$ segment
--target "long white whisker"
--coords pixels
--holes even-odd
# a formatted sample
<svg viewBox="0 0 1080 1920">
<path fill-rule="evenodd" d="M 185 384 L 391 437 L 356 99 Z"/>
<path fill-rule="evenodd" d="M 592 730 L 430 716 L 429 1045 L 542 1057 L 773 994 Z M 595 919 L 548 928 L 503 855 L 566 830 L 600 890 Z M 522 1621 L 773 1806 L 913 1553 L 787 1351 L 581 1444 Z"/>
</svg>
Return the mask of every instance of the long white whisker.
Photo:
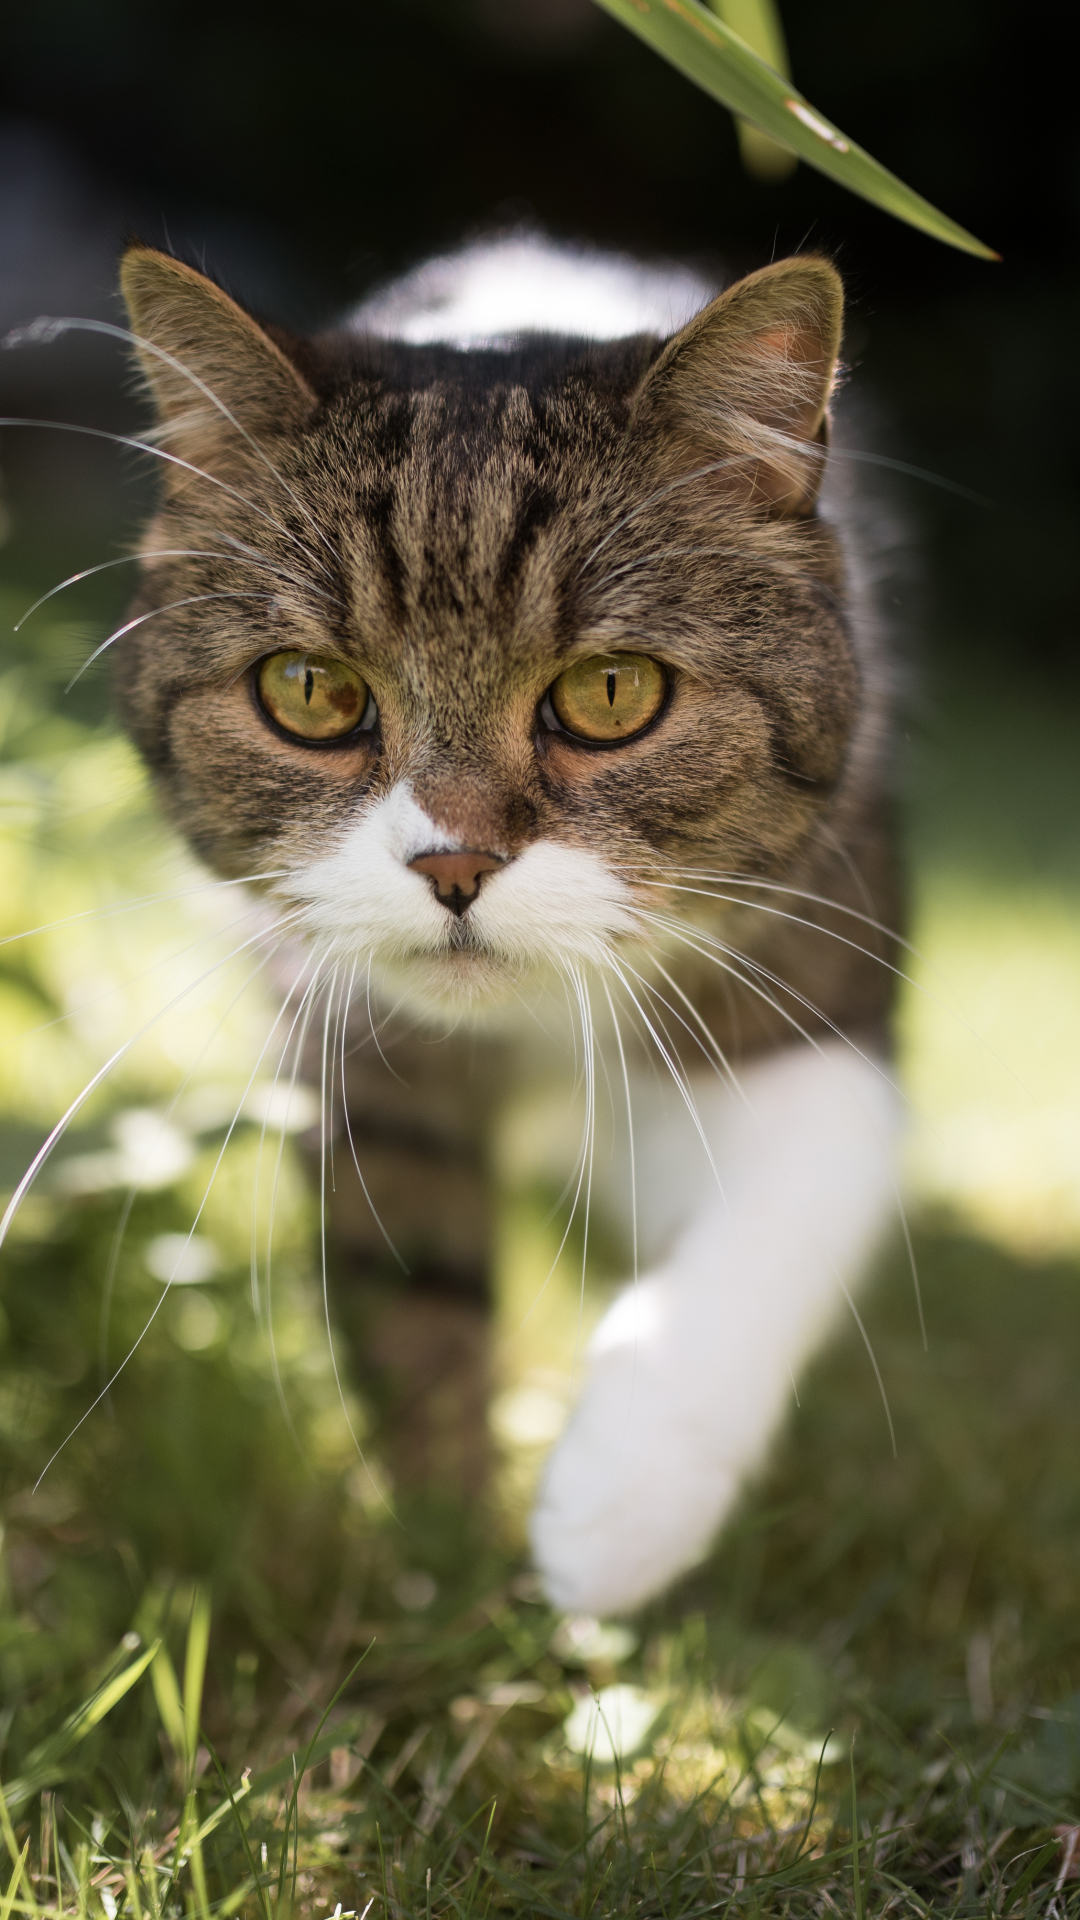
<svg viewBox="0 0 1080 1920">
<path fill-rule="evenodd" d="M 160 1297 L 139 1334 L 110 1378 L 46 1463 L 34 1484 L 35 1493 L 55 1460 L 109 1392 L 146 1337 L 172 1287 L 171 1276 L 164 1286 Z M 241 1115 L 243 1105 L 277 1025 L 285 1012 L 282 1008 L 260 1053 L 216 1159 L 203 1195 L 174 1267 L 174 1271 L 196 1231 L 225 1152 Z M 0 1232 L 0 1245 L 6 1228 L 7 1215 L 4 1227 Z"/>
<path fill-rule="evenodd" d="M 396 1009 L 384 1014 L 377 1028 L 374 1019 L 371 997 L 371 982 L 373 950 L 369 950 L 367 963 L 365 992 L 366 998 L 366 1008 L 370 1033 L 380 1059 L 387 1070 L 399 1084 L 404 1085 L 404 1081 L 392 1066 L 382 1048 L 379 1037 L 380 1030 L 385 1028 Z"/>
<path fill-rule="evenodd" d="M 115 1275 L 128 1223 L 139 1189 L 134 1185 L 129 1188 L 113 1238 L 103 1292 L 99 1334 L 99 1367 L 101 1376 L 107 1375 L 107 1336 Z M 280 948 L 275 946 L 258 961 L 218 1019 L 188 1070 L 176 1088 L 162 1116 L 167 1121 L 175 1110 L 177 1104 L 224 1024 L 252 982 L 274 957 Z"/>
<path fill-rule="evenodd" d="M 64 688 L 67 694 L 96 661 L 112 644 L 151 619 L 186 607 L 219 600 L 254 600 L 271 601 L 274 596 L 266 592 L 253 590 L 220 590 L 189 596 L 150 610 L 129 620 L 111 633 L 91 654 Z"/>
<path fill-rule="evenodd" d="M 340 1406 L 357 1455 L 377 1496 L 387 1513 L 393 1517 L 392 1510 L 372 1474 L 352 1423 L 344 1393 L 334 1342 L 329 1300 L 326 1203 L 327 1150 L 326 1125 L 328 1086 L 328 1046 L 333 993 L 336 988 L 339 963 L 335 963 L 329 986 L 323 1030 L 321 1076 L 320 1181 L 320 1244 L 323 1305 L 327 1339 Z"/>
<path fill-rule="evenodd" d="M 237 557 L 257 565 L 268 574 L 281 578 L 335 604 L 341 604 L 337 597 L 317 588 L 266 556 L 223 534 L 222 538 L 228 541 L 234 551 L 230 552 L 221 548 L 148 550 L 123 555 L 80 570 L 55 585 L 37 599 L 14 624 L 13 632 L 18 633 L 26 622 L 43 606 L 61 592 L 85 580 L 117 567 L 173 558 L 197 558 L 233 560 Z"/>
<path fill-rule="evenodd" d="M 660 1037 L 653 1022 L 630 985 L 620 964 L 610 955 L 608 963 L 635 1008 L 656 1048 L 668 1069 L 687 1109 L 702 1146 L 722 1199 L 726 1202 L 725 1190 L 686 1075 L 678 1058 Z"/>
<path fill-rule="evenodd" d="M 682 929 L 670 928 L 688 946 L 726 971 L 743 986 L 747 987 L 790 1024 L 799 1037 L 823 1059 L 827 1057 L 817 1040 L 771 995 L 754 980 L 746 977 L 726 961 L 696 945 Z M 928 1349 L 920 1285 L 906 1210 L 896 1182 L 891 1180 L 892 1186 L 908 1252 L 924 1349 Z M 903 1099 L 902 1091 L 874 1058 L 866 1053 L 845 1033 L 802 996 L 795 996 L 829 1026 L 835 1035 L 874 1071 Z M 837 1275 L 838 1282 L 845 1294 L 872 1359 L 886 1412 L 894 1453 L 895 1443 L 892 1419 L 876 1359 L 864 1327 L 841 1277 Z M 793 991 L 783 982 L 730 948 L 722 948 L 723 952 L 762 973 L 785 991 Z M 722 943 L 711 941 L 711 945 L 720 947 Z"/>
<path fill-rule="evenodd" d="M 762 988 L 758 979 L 737 971 L 740 966 L 786 993 L 818 1019 L 889 1085 L 901 1098 L 906 1099 L 903 1091 L 880 1063 L 867 1053 L 834 1021 L 803 994 L 758 961 L 696 928 L 692 936 L 678 923 L 643 911 L 642 917 L 653 922 L 706 958 L 710 958 L 758 996 L 786 1021 L 799 1036 L 812 1045 L 816 1044 L 803 1026 L 771 995 Z M 720 955 L 739 965 L 725 964 Z"/>
<path fill-rule="evenodd" d="M 87 1000 L 71 1005 L 65 1012 L 35 1026 L 21 1030 L 17 1038 L 21 1040 L 46 1032 L 95 1007 L 100 1006 L 179 960 L 222 937 L 260 914 L 261 906 L 254 907 L 220 928 L 214 928 L 178 949 L 173 950 L 147 967 L 129 976 L 120 983 Z M 268 931 L 278 923 L 274 921 Z"/>
<path fill-rule="evenodd" d="M 285 1060 L 312 983 L 305 988 L 282 1046 L 261 1125 L 252 1186 L 251 1242 L 250 1273 L 253 1313 L 257 1326 L 261 1326 L 262 1317 L 258 1265 L 258 1207 L 261 1170 L 273 1100 Z M 279 1135 L 279 1144 L 283 1146 L 286 1130 L 286 1124 L 294 1086 L 290 1086 L 290 1100 L 285 1109 Z M 303 981 L 308 969 L 307 965 L 293 983 L 286 1000 L 286 1005 Z M 307 964 L 315 969 L 311 980 L 317 979 L 318 965 L 312 961 Z"/>
<path fill-rule="evenodd" d="M 323 572 L 329 572 L 292 532 L 235 487 L 175 454 L 144 439 L 82 424 L 43 420 L 26 417 L 0 416 L 0 427 L 62 431 L 93 438 L 148 454 L 217 488 L 269 525 Z"/>
<path fill-rule="evenodd" d="M 109 337 L 149 354 L 179 374 L 201 393 L 252 449 L 300 512 L 337 565 L 342 565 L 341 558 L 305 502 L 292 489 L 260 443 L 242 424 L 215 392 L 184 363 L 158 344 L 112 323 L 78 318 L 42 316 L 28 326 L 12 330 L 4 339 L 3 347 L 10 348 L 26 344 L 50 344 L 64 332 L 81 331 Z"/>
<path fill-rule="evenodd" d="M 191 993 L 222 967 L 229 964 L 252 944 L 268 936 L 266 929 L 207 969 L 197 980 L 188 984 L 119 1047 L 92 1077 L 55 1125 L 17 1184 L 0 1223 L 0 1247 L 2 1247 L 12 1222 L 24 1197 L 71 1122 L 113 1069 L 137 1043 Z M 300 915 L 296 914 L 279 920 L 271 931 L 275 931 Z"/>
<path fill-rule="evenodd" d="M 202 892 L 238 887 L 287 876 L 287 869 L 241 876 L 237 879 L 209 880 L 190 887 L 142 896 L 115 906 L 88 909 L 72 915 L 0 938 L 0 947 L 64 928 L 88 919 L 117 917 L 145 907 L 191 897 Z"/>
<path fill-rule="evenodd" d="M 404 1274 L 408 1276 L 410 1270 L 395 1245 L 376 1208 L 360 1166 L 351 1125 L 345 1077 L 346 1054 L 343 1043 L 341 1054 L 341 1081 L 342 1107 L 346 1136 L 353 1164 L 367 1205 L 390 1252 Z M 357 964 L 354 960 L 349 986 L 350 1003 L 355 980 Z M 370 1022 L 370 1000 L 368 1010 Z"/>
<path fill-rule="evenodd" d="M 272 1247 L 280 1177 L 284 1154 L 287 1115 L 293 1099 L 311 1017 L 317 995 L 321 970 L 329 956 L 328 951 L 314 962 L 314 972 L 301 1000 L 283 1051 L 283 1059 L 298 1027 L 289 1087 L 289 1101 L 279 1129 L 277 1154 L 268 1215 L 266 1239 L 266 1294 L 268 1339 L 276 1393 L 287 1428 L 300 1454 L 304 1458 L 304 1451 L 294 1426 L 281 1375 L 274 1330 L 272 1295 Z"/>
<path fill-rule="evenodd" d="M 696 869 L 665 868 L 657 864 L 658 883 L 671 892 L 683 893 L 789 920 L 848 946 L 885 967 L 913 986 L 919 984 L 878 953 L 815 921 L 733 894 L 722 893 L 711 887 L 686 885 L 686 879 L 717 880 L 730 886 L 774 892 L 804 900 L 859 921 L 926 964 L 925 956 L 910 942 L 893 929 L 857 909 L 809 891 L 737 874 L 714 874 Z M 619 871 L 651 873 L 653 868 L 626 864 Z"/>
<path fill-rule="evenodd" d="M 653 954 L 651 963 L 685 1007 L 704 1039 L 706 1051 L 713 1055 L 715 1063 L 723 1074 L 733 1091 L 742 1096 L 741 1086 L 727 1057 L 697 1009 L 684 991 Z M 703 1044 L 699 1038 L 698 1045 Z"/>
<path fill-rule="evenodd" d="M 585 1164 L 587 1168 L 583 1225 L 582 1256 L 577 1323 L 568 1390 L 568 1401 L 572 1391 L 577 1368 L 584 1312 L 595 1139 L 595 1042 L 592 1016 L 586 981 L 577 968 L 568 962 L 568 971 L 574 984 L 582 1026 L 586 1101 L 585 1139 L 586 1143 Z"/>
<path fill-rule="evenodd" d="M 555 1254 L 544 1280 L 520 1322 L 522 1330 L 542 1298 L 560 1262 L 571 1232 L 588 1165 L 589 1134 L 588 1096 L 586 1096 L 586 1113 L 576 1171 L 571 1174 L 552 1212 L 556 1213 L 571 1185 L 574 1185 L 574 1193 L 566 1223 Z M 571 962 L 563 961 L 561 971 L 566 978 L 573 980 L 574 970 Z M 576 1068 L 576 1029 L 573 1024 L 574 1003 L 567 994 L 571 1017 L 571 1029 L 574 1039 Z M 576 1076 L 574 1093 L 581 1080 Z"/>
</svg>

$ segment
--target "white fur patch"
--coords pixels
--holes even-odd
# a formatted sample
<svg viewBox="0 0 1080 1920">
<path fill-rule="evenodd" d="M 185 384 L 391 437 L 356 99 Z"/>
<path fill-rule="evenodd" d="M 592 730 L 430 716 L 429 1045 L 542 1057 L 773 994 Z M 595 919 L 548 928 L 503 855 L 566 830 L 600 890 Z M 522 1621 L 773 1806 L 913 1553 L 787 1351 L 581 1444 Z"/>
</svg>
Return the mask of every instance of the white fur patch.
<svg viewBox="0 0 1080 1920">
<path fill-rule="evenodd" d="M 629 258 L 580 247 L 560 246 L 539 237 L 514 236 L 477 245 L 431 260 L 364 303 L 350 317 L 351 328 L 415 344 L 439 342 L 465 348 L 503 345 L 526 332 L 543 332 L 595 339 L 615 339 L 645 331 L 666 336 L 680 329 L 719 289 L 685 268 L 650 269 Z"/>
<path fill-rule="evenodd" d="M 535 1553 L 547 1590 L 559 1607 L 603 1615 L 638 1606 L 703 1555 L 746 1475 L 756 1464 L 793 1398 L 793 1378 L 844 1305 L 844 1289 L 855 1286 L 895 1202 L 896 1096 L 883 1071 L 835 1041 L 817 1051 L 802 1045 L 753 1066 L 740 1077 L 745 1100 L 716 1084 L 694 1088 L 702 1124 L 723 1191 L 693 1130 L 675 1128 L 675 1151 L 682 1153 L 681 1191 L 687 1208 L 665 1258 L 638 1284 L 618 1297 L 591 1341 L 588 1380 L 567 1431 L 551 1458 L 532 1525 Z M 664 1179 L 664 1154 L 652 1160 L 643 1138 L 636 1149 L 639 1192 Z"/>
<path fill-rule="evenodd" d="M 277 890 L 289 904 L 303 907 L 301 928 L 314 950 L 347 962 L 372 960 L 378 973 L 389 970 L 394 994 L 426 1013 L 443 1006 L 450 1013 L 476 1002 L 477 969 L 482 969 L 485 995 L 496 995 L 536 968 L 550 973 L 570 962 L 599 964 L 613 937 L 632 930 L 634 923 L 627 886 L 594 853 L 550 841 L 538 841 L 501 869 L 484 876 L 478 898 L 461 922 L 437 901 L 429 879 L 409 870 L 409 862 L 426 851 L 454 851 L 460 844 L 419 807 L 404 781 L 359 814 L 324 857 L 298 864 Z"/>
</svg>

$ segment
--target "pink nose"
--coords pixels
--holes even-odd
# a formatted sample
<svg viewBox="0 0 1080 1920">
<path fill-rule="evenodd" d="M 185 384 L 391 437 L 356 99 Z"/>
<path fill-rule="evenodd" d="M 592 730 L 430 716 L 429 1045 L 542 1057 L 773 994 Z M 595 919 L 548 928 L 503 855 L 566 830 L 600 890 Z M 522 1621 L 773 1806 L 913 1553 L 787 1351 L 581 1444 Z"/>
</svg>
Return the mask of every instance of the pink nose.
<svg viewBox="0 0 1080 1920">
<path fill-rule="evenodd" d="M 410 869 L 431 878 L 439 902 L 460 917 L 478 896 L 482 876 L 506 864 L 504 857 L 474 850 L 467 850 L 450 853 L 430 853 L 421 855 L 409 863 Z"/>
</svg>

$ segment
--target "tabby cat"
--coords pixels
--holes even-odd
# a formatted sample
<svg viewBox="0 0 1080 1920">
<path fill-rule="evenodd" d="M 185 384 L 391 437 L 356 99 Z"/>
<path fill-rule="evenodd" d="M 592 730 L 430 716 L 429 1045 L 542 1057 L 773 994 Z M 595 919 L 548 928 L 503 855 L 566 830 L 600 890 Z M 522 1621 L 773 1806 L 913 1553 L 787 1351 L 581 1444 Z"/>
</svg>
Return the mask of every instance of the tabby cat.
<svg viewBox="0 0 1080 1920">
<path fill-rule="evenodd" d="M 121 712 L 175 822 L 218 875 L 251 877 L 292 955 L 282 1035 L 304 1033 L 337 1146 L 329 1225 L 343 1321 L 355 1297 L 364 1353 L 397 1373 L 420 1451 L 458 1446 L 463 1485 L 482 1472 L 475 1414 L 482 1385 L 493 1171 L 505 1114 L 530 1091 L 564 1090 L 563 1153 L 571 1203 L 604 1212 L 625 1234 L 628 1279 L 592 1338 L 575 1407 L 547 1465 L 531 1527 L 536 1564 L 553 1602 L 598 1614 L 634 1608 L 700 1557 L 789 1404 L 795 1375 L 854 1287 L 894 1203 L 895 1100 L 888 1070 L 889 934 L 898 917 L 890 840 L 886 672 L 874 631 L 851 588 L 844 532 L 820 505 L 842 328 L 842 283 L 828 260 L 810 254 L 777 262 L 720 291 L 604 257 L 514 239 L 434 263 L 328 332 L 304 339 L 255 319 L 201 272 L 140 244 L 126 252 L 121 279 L 162 453 L 161 503 L 146 535 L 133 622 L 115 645 Z M 456 1443 L 434 1416 L 448 1393 L 461 1416 Z"/>
</svg>

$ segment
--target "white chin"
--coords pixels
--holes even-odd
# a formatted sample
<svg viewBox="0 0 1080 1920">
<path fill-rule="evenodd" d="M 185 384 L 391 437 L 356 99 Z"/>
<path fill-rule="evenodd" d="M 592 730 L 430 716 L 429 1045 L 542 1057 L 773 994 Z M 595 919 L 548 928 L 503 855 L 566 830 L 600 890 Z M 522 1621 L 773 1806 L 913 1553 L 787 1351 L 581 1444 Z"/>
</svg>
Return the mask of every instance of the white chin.
<svg viewBox="0 0 1080 1920">
<path fill-rule="evenodd" d="M 464 1015 L 482 1015 L 486 1010 L 497 1008 L 511 998 L 521 979 L 520 969 L 511 965 L 506 959 L 477 948 L 448 949 L 438 953 L 397 956 L 378 965 L 383 996 L 422 1013 L 458 1018 Z"/>
</svg>

